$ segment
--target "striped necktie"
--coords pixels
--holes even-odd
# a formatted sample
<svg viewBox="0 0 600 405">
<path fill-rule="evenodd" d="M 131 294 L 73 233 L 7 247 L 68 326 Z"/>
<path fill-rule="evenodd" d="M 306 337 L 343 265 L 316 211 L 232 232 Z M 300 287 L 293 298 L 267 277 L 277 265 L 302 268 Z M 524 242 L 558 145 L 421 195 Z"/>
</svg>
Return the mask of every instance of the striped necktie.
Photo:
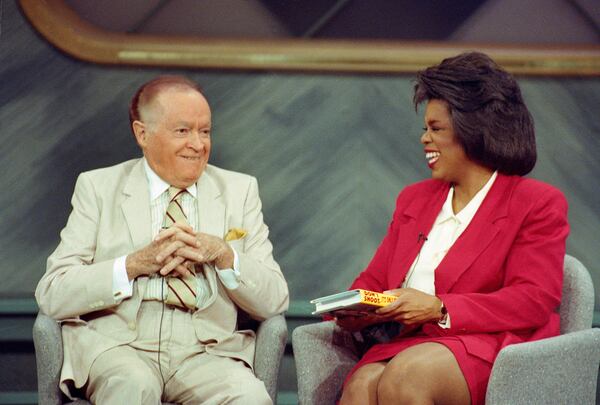
<svg viewBox="0 0 600 405">
<path fill-rule="evenodd" d="M 165 302 L 169 304 L 182 307 L 191 310 L 196 310 L 197 279 L 194 274 L 183 277 L 167 276 L 166 281 L 168 289 L 168 293 Z M 187 218 L 182 207 L 181 198 L 187 190 L 170 186 L 169 191 L 170 201 L 165 215 L 164 224 L 165 227 L 170 227 L 175 223 L 188 224 Z M 190 271 L 194 272 L 193 267 Z"/>
</svg>

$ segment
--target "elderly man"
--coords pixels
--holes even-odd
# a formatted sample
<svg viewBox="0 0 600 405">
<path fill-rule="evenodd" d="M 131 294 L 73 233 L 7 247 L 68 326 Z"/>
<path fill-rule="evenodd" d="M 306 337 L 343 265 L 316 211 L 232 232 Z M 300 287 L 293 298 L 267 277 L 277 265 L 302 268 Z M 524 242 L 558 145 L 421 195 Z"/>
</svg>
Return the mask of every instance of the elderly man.
<svg viewBox="0 0 600 405">
<path fill-rule="evenodd" d="M 211 143 L 211 109 L 196 84 L 180 76 L 161 76 L 143 85 L 133 97 L 130 108 L 131 128 L 145 157 L 83 173 L 78 178 L 72 200 L 73 209 L 58 246 L 48 260 L 47 270 L 36 290 L 36 297 L 41 310 L 61 322 L 64 346 L 61 388 L 69 397 L 76 388 L 96 404 L 155 404 L 165 401 L 187 404 L 210 403 L 271 404 L 263 383 L 253 375 L 254 334 L 247 330 L 236 330 L 239 308 L 259 321 L 285 311 L 288 305 L 288 288 L 278 265 L 273 258 L 267 227 L 263 221 L 256 178 L 208 165 Z"/>
</svg>

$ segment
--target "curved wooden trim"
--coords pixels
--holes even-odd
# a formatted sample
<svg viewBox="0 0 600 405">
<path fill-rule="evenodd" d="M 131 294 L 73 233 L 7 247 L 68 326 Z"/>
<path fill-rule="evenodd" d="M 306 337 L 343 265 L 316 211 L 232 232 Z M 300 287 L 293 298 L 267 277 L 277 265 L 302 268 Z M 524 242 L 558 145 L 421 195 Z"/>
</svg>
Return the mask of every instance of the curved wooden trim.
<svg viewBox="0 0 600 405">
<path fill-rule="evenodd" d="M 373 72 L 404 73 L 413 72 L 437 63 L 442 59 L 466 50 L 479 50 L 487 53 L 508 70 L 516 74 L 539 75 L 585 75 L 600 76 L 600 46 L 555 47 L 545 46 L 518 47 L 483 44 L 445 44 L 426 42 L 411 42 L 285 39 L 281 40 L 226 40 L 116 33 L 100 29 L 83 20 L 62 0 L 19 0 L 22 9 L 35 28 L 51 43 L 73 57 L 93 63 L 229 69 L 325 71 L 340 72 Z"/>
</svg>

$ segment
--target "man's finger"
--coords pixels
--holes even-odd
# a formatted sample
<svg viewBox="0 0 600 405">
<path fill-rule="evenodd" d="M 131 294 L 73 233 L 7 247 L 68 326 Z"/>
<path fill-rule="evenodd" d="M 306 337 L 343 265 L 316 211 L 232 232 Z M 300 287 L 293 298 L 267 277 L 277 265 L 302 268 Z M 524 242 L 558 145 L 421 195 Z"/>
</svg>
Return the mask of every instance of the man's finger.
<svg viewBox="0 0 600 405">
<path fill-rule="evenodd" d="M 181 275 L 181 276 L 185 276 L 192 275 L 192 274 L 187 267 L 181 264 L 175 268 L 175 271 Z"/>
<path fill-rule="evenodd" d="M 198 247 L 198 242 L 195 236 L 184 232 L 179 232 L 175 237 L 177 241 L 178 240 L 183 242 L 189 246 L 194 247 Z"/>
<path fill-rule="evenodd" d="M 176 257 L 172 257 L 171 260 L 169 260 L 167 264 L 160 269 L 160 274 L 164 276 L 168 274 L 183 263 L 184 259 L 184 258 L 177 256 Z"/>
<path fill-rule="evenodd" d="M 163 228 L 159 233 L 154 239 L 156 241 L 167 239 L 175 235 L 182 234 L 190 235 L 191 237 L 195 236 L 195 233 L 191 227 L 187 224 L 175 223 L 168 228 Z"/>
<path fill-rule="evenodd" d="M 183 242 L 179 241 L 175 241 L 170 243 L 166 246 L 167 247 L 162 248 L 156 257 L 156 261 L 159 263 L 163 263 L 164 260 L 170 256 L 173 256 L 176 251 L 186 245 Z"/>
<path fill-rule="evenodd" d="M 186 233 L 190 235 L 194 235 L 196 234 L 193 229 L 189 224 L 185 224 L 180 222 L 175 222 L 171 227 L 185 232 Z"/>
<path fill-rule="evenodd" d="M 178 230 L 172 227 L 170 228 L 163 228 L 159 233 L 154 239 L 154 241 L 160 241 L 166 239 L 167 239 L 174 235 L 178 232 Z"/>
<path fill-rule="evenodd" d="M 201 263 L 206 262 L 208 258 L 202 253 L 197 249 L 193 249 L 188 247 L 184 246 L 178 249 L 175 254 L 189 260 L 194 263 Z"/>
</svg>

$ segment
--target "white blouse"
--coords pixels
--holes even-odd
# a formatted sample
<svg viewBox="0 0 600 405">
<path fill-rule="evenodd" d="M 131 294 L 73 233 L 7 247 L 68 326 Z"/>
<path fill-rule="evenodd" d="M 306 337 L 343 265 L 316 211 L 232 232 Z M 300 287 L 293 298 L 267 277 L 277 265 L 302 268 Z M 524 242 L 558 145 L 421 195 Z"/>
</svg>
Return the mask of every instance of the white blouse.
<svg viewBox="0 0 600 405">
<path fill-rule="evenodd" d="M 454 214 L 452 203 L 455 188 L 452 187 L 442 208 L 436 219 L 430 232 L 424 240 L 420 251 L 410 268 L 401 287 L 410 287 L 435 296 L 435 283 L 434 272 L 449 250 L 471 221 L 497 177 L 497 172 L 494 172 L 488 181 L 458 214 Z"/>
</svg>

